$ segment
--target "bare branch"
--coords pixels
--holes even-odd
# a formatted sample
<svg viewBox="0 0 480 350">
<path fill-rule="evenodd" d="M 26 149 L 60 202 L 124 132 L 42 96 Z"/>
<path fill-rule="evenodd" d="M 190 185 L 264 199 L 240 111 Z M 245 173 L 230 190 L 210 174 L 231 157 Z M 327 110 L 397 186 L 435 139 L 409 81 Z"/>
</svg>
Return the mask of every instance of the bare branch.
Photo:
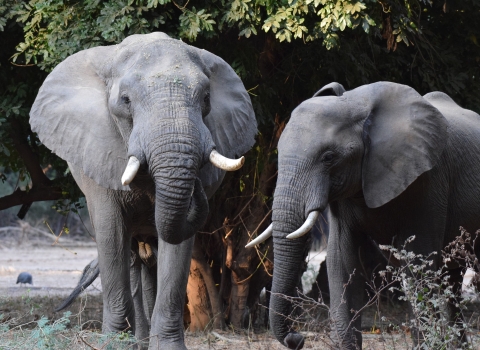
<svg viewBox="0 0 480 350">
<path fill-rule="evenodd" d="M 11 134 L 12 140 L 15 147 L 20 157 L 23 161 L 27 170 L 29 173 L 32 180 L 33 186 L 48 186 L 51 184 L 51 180 L 48 179 L 40 165 L 39 158 L 37 154 L 32 150 L 27 140 L 21 132 L 21 124 L 17 120 L 13 120 L 10 122 L 12 127 Z"/>
<path fill-rule="evenodd" d="M 16 190 L 11 194 L 0 198 L 0 211 L 14 206 L 32 203 L 37 201 L 56 200 L 64 198 L 62 192 L 61 188 L 57 186 L 37 186 L 28 191 L 23 191 L 19 189 Z"/>
</svg>

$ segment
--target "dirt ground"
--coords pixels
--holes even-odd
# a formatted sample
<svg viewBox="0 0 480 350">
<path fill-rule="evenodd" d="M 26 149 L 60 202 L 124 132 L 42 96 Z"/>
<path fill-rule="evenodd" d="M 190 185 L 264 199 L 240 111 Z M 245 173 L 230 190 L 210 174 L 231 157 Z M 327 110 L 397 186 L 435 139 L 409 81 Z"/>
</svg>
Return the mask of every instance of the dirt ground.
<svg viewBox="0 0 480 350">
<path fill-rule="evenodd" d="M 29 288 L 31 296 L 40 295 L 68 295 L 77 284 L 83 269 L 90 261 L 96 258 L 97 254 L 96 246 L 93 244 L 81 246 L 83 247 L 73 247 L 47 246 L 28 248 L 23 245 L 17 248 L 0 249 L 0 295 L 15 296 L 21 296 Z M 24 271 L 28 272 L 32 275 L 33 281 L 33 285 L 26 285 L 16 284 L 17 276 Z M 87 289 L 89 293 L 101 293 L 100 277 Z"/>
<path fill-rule="evenodd" d="M 0 314 L 7 315 L 7 319 L 19 318 L 19 323 L 38 320 L 43 315 L 54 320 L 62 315 L 53 313 L 54 306 L 75 287 L 85 265 L 95 258 L 97 254 L 94 243 L 62 242 L 62 246 L 52 246 L 50 241 L 41 244 L 25 242 L 18 245 L 0 246 Z M 270 333 L 256 329 L 238 330 L 229 329 L 224 331 L 203 332 L 194 334 L 187 331 L 185 340 L 188 349 L 269 349 L 273 350 L 285 349 Z M 411 346 L 409 335 L 402 332 L 384 333 L 371 332 L 373 326 L 379 322 L 375 309 L 371 308 L 364 313 L 362 325 L 363 331 L 364 349 L 405 349 Z M 102 308 L 100 278 L 98 278 L 81 299 L 71 306 L 70 310 L 76 315 L 82 309 L 78 323 L 90 328 L 100 328 Z M 332 349 L 328 344 L 328 334 L 313 332 L 306 329 L 302 332 L 306 335 L 305 349 Z M 384 304 L 383 313 L 399 324 L 406 319 L 406 306 Z M 24 271 L 32 273 L 34 286 L 15 284 L 18 274 Z M 470 313 L 470 320 L 480 322 L 478 304 Z M 71 349 L 87 349 L 83 343 L 77 342 Z M 86 324 L 87 319 L 94 321 Z"/>
</svg>

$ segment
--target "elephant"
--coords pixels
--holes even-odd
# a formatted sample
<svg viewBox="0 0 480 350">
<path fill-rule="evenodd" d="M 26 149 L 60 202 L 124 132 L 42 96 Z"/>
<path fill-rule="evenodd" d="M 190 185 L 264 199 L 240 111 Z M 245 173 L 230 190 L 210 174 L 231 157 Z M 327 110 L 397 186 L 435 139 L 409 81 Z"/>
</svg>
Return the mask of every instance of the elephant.
<svg viewBox="0 0 480 350">
<path fill-rule="evenodd" d="M 407 246 L 409 250 L 425 256 L 433 252 L 439 252 L 458 235 L 460 226 L 473 233 L 480 227 L 480 115 L 459 106 L 443 92 L 432 92 L 422 96 L 410 86 L 389 82 L 377 82 L 346 91 L 339 83 L 331 83 L 295 108 L 278 144 L 278 177 L 273 200 L 272 226 L 259 241 L 273 234 L 274 267 L 270 308 L 270 324 L 276 338 L 290 349 L 300 349 L 303 345 L 303 336 L 291 329 L 291 325 L 285 316 L 290 314 L 292 306 L 282 295 L 292 296 L 295 292 L 295 283 L 305 257 L 310 227 L 320 212 L 329 207 L 329 237 L 327 249 L 327 259 L 332 327 L 341 349 L 362 348 L 361 318 L 354 320 L 351 310 L 360 310 L 364 287 L 358 273 L 353 274 L 350 285 L 348 280 L 353 272 L 361 270 L 356 250 L 367 236 L 380 245 L 393 245 L 400 249 L 411 235 L 417 238 Z M 460 266 L 453 264 L 447 270 L 457 291 L 462 280 Z M 441 268 L 441 254 L 436 254 L 431 269 Z M 476 256 L 480 259 L 480 246 L 478 242 L 474 248 Z M 455 315 L 455 307 L 451 305 L 447 311 L 449 315 Z"/>
<path fill-rule="evenodd" d="M 219 186 L 225 174 L 242 166 L 244 157 L 235 160 L 254 145 L 257 126 L 251 100 L 240 78 L 226 62 L 210 52 L 193 47 L 160 32 L 129 36 L 117 45 L 93 47 L 79 52 L 67 58 L 50 73 L 41 87 L 30 112 L 30 124 L 42 143 L 66 161 L 76 182 L 86 197 L 90 217 L 95 231 L 103 294 L 103 332 L 122 331 L 131 326 L 138 339 L 149 338 L 149 349 L 185 349 L 183 330 L 183 306 L 195 233 L 202 227 L 208 213 L 208 200 Z M 143 303 L 135 303 L 131 292 L 141 293 L 141 264 L 136 264 L 135 285 L 130 280 L 132 240 L 145 243 L 157 239 L 159 261 L 150 278 L 157 280 L 150 330 L 144 324 L 136 324 L 136 309 Z"/>
</svg>

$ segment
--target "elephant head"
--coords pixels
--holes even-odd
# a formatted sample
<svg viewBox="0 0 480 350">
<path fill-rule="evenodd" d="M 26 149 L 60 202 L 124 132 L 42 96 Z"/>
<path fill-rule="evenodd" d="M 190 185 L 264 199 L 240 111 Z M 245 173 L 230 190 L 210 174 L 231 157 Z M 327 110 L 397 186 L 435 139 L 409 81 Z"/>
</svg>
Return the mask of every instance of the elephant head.
<svg viewBox="0 0 480 350">
<path fill-rule="evenodd" d="M 38 133 L 40 140 L 56 154 L 82 170 L 86 175 L 105 188 L 125 191 L 136 185 L 135 174 L 149 173 L 155 185 L 155 220 L 159 237 L 169 243 L 179 243 L 191 237 L 203 222 L 208 211 L 206 197 L 213 193 L 223 178 L 225 170 L 234 170 L 243 164 L 243 159 L 232 159 L 244 153 L 253 145 L 256 132 L 256 122 L 249 96 L 238 76 L 226 62 L 207 51 L 196 48 L 157 32 L 145 35 L 132 35 L 118 45 L 90 48 L 70 56 L 53 70 L 40 89 L 30 114 L 31 129 Z"/>
<path fill-rule="evenodd" d="M 438 162 L 444 148 L 447 135 L 447 122 L 443 115 L 412 88 L 394 83 L 378 82 L 346 92 L 340 84 L 332 83 L 321 90 L 312 98 L 305 101 L 294 110 L 278 144 L 278 178 L 273 200 L 273 236 L 275 261 L 270 309 L 271 326 L 277 339 L 291 349 L 300 349 L 303 345 L 303 337 L 289 328 L 290 324 L 286 317 L 291 313 L 292 305 L 282 295 L 293 296 L 307 251 L 308 232 L 319 213 L 330 203 L 341 200 L 361 201 L 369 208 L 379 208 L 398 196 L 423 173 L 431 169 Z"/>
</svg>

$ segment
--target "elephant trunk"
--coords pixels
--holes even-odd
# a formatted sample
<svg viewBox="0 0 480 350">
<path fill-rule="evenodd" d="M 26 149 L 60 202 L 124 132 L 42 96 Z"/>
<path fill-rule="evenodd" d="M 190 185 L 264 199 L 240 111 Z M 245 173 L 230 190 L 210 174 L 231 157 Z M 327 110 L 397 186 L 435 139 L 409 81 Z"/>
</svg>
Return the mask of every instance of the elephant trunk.
<svg viewBox="0 0 480 350">
<path fill-rule="evenodd" d="M 270 302 L 270 321 L 272 330 L 278 341 L 279 341 L 290 349 L 302 349 L 305 338 L 291 329 L 291 321 L 288 319 L 293 309 L 291 302 L 286 298 L 296 296 L 297 292 L 296 289 L 299 285 L 300 281 L 300 277 L 304 269 L 305 252 L 309 250 L 305 249 L 308 244 L 309 236 L 305 236 L 296 240 L 292 243 L 287 241 L 286 237 L 278 237 L 278 234 L 287 234 L 278 231 L 274 231 L 274 251 L 275 261 Z"/>
<path fill-rule="evenodd" d="M 270 306 L 270 324 L 275 337 L 283 344 L 290 349 L 301 349 L 304 344 L 304 337 L 293 330 L 289 318 L 294 307 L 288 297 L 293 297 L 297 295 L 297 288 L 300 284 L 301 276 L 305 269 L 305 259 L 310 246 L 310 234 L 305 235 L 299 238 L 291 239 L 286 237 L 304 224 L 307 214 L 313 210 L 323 211 L 327 204 L 327 196 L 323 190 L 310 181 L 300 178 L 307 174 L 301 170 L 309 165 L 299 164 L 296 160 L 293 164 L 285 166 L 279 164 L 279 176 L 274 196 L 273 209 L 273 226 L 274 266 Z M 297 184 L 307 184 L 311 187 L 305 188 Z M 323 187 L 328 186 L 326 181 Z"/>
<path fill-rule="evenodd" d="M 157 126 L 161 131 L 157 133 L 150 131 L 151 135 L 158 135 L 153 139 L 146 142 L 145 153 L 146 161 L 155 184 L 156 195 L 155 202 L 155 221 L 159 238 L 170 244 L 178 244 L 193 236 L 201 227 L 204 223 L 208 212 L 208 202 L 198 175 L 199 169 L 205 160 L 205 138 L 189 118 L 172 118 L 171 120 L 165 119 L 161 126 Z"/>
</svg>

